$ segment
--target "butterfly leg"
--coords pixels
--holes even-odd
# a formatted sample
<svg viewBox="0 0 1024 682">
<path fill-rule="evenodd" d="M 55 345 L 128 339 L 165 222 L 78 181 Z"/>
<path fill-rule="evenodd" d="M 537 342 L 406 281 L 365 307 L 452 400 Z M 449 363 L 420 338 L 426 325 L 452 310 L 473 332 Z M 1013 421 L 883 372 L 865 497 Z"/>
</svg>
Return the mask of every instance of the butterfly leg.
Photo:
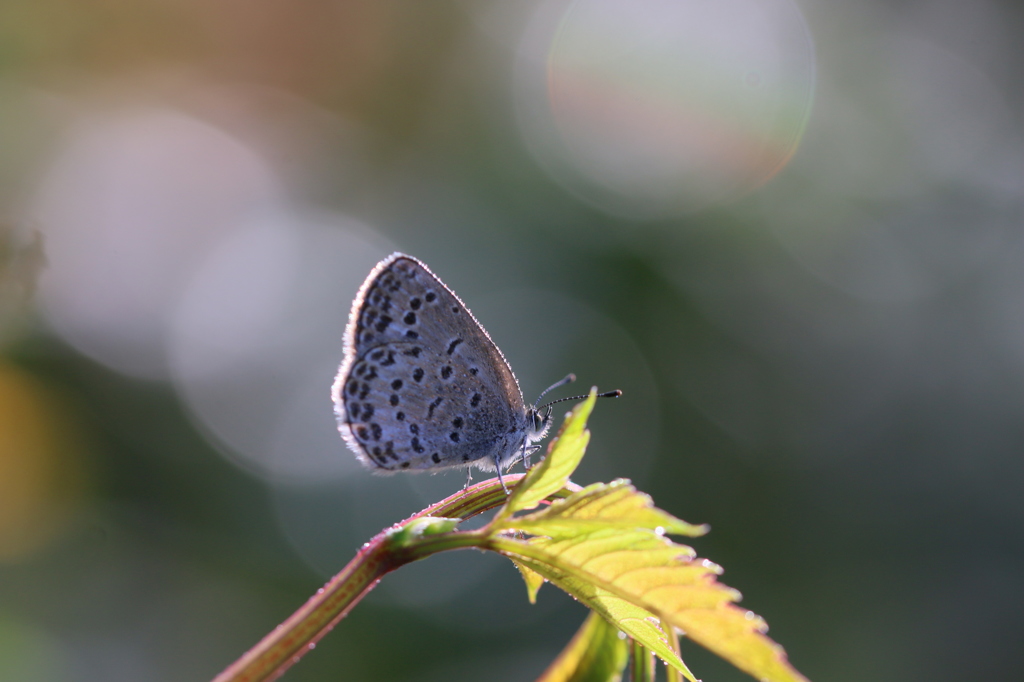
<svg viewBox="0 0 1024 682">
<path fill-rule="evenodd" d="M 497 472 L 497 476 L 502 487 L 506 495 L 509 495 L 510 493 L 508 489 L 504 483 L 500 466 L 498 466 L 496 470 Z"/>
<path fill-rule="evenodd" d="M 471 468 L 467 468 L 467 479 L 463 489 L 464 490 L 468 489 L 472 481 L 472 468 L 470 467 Z"/>
<path fill-rule="evenodd" d="M 530 457 L 542 447 L 539 445 L 535 445 L 529 447 L 526 451 L 523 460 L 525 469 L 529 470 L 531 468 L 530 461 Z"/>
</svg>

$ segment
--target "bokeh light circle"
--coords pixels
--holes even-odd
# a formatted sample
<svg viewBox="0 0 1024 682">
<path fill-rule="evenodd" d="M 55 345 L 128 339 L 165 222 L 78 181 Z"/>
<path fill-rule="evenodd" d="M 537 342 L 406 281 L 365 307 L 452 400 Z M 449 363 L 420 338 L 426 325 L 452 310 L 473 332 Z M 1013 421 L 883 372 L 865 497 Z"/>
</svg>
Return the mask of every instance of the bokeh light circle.
<svg viewBox="0 0 1024 682">
<path fill-rule="evenodd" d="M 280 203 L 282 188 L 274 171 L 256 151 L 220 129 L 194 117 L 167 107 L 140 107 L 83 115 L 71 126 L 36 191 L 30 213 L 42 232 L 47 263 L 39 282 L 43 314 L 55 332 L 78 351 L 119 372 L 148 379 L 167 378 L 164 342 L 170 313 L 194 267 L 211 245 L 238 225 Z"/>
<path fill-rule="evenodd" d="M 338 480 L 359 469 L 338 435 L 328 392 L 342 354 L 342 336 L 352 296 L 371 267 L 392 249 L 390 243 L 354 219 L 333 213 L 271 213 L 226 235 L 195 270 L 173 317 L 168 352 L 174 385 L 198 426 L 232 463 L 272 481 L 299 483 Z"/>
<path fill-rule="evenodd" d="M 555 179 L 580 197 L 612 213 L 633 218 L 653 218 L 688 212 L 735 198 L 764 183 L 788 163 L 800 141 L 810 113 L 815 77 L 814 49 L 804 18 L 791 0 L 726 0 L 712 3 L 695 0 L 576 0 L 566 10 L 565 3 L 541 5 L 520 45 L 515 88 L 521 127 L 532 152 Z"/>
</svg>

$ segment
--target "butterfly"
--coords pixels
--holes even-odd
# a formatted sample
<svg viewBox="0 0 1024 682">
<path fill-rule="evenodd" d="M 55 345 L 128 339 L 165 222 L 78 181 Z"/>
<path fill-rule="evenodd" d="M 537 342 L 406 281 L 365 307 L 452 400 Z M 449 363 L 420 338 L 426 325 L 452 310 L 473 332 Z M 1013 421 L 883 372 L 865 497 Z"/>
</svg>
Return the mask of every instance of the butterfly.
<svg viewBox="0 0 1024 682">
<path fill-rule="evenodd" d="M 344 336 L 344 357 L 332 389 L 335 411 L 341 436 L 362 464 L 378 472 L 427 471 L 474 467 L 499 474 L 521 459 L 526 465 L 551 425 L 551 404 L 586 396 L 561 399 L 538 407 L 526 403 L 512 369 L 497 346 L 462 301 L 422 262 L 406 254 L 394 253 L 373 268 L 355 296 Z M 576 377 L 569 375 L 540 394 L 571 382 Z M 601 397 L 616 397 L 622 391 L 611 391 Z"/>
</svg>

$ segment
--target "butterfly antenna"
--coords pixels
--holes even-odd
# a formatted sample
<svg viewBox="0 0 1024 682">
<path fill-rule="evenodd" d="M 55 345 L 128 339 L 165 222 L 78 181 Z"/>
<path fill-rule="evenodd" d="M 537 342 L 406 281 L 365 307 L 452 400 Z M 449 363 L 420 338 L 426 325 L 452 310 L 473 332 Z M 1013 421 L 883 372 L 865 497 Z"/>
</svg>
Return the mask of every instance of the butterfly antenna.
<svg viewBox="0 0 1024 682">
<path fill-rule="evenodd" d="M 555 389 L 576 381 L 576 375 L 570 372 L 567 376 L 543 390 L 534 404 L 540 403 L 540 401 L 544 395 Z"/>
<path fill-rule="evenodd" d="M 584 399 L 589 397 L 589 395 L 578 395 L 580 396 L 575 396 L 563 398 L 551 401 L 537 408 L 538 412 L 555 404 L 567 401 Z M 595 397 L 600 398 L 615 398 L 622 395 L 622 390 L 614 390 L 599 394 Z"/>
</svg>

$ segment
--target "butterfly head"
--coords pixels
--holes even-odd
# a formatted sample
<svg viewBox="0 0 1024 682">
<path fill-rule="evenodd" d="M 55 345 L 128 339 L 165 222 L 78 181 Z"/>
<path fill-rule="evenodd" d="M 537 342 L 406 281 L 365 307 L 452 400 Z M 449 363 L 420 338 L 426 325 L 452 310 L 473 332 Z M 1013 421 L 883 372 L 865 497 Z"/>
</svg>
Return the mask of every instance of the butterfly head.
<svg viewBox="0 0 1024 682">
<path fill-rule="evenodd" d="M 531 406 L 527 408 L 527 440 L 530 442 L 535 442 L 544 438 L 551 424 L 551 410 L 550 406 L 540 409 Z"/>
<path fill-rule="evenodd" d="M 527 442 L 535 442 L 544 438 L 550 426 L 552 419 L 552 406 L 561 402 L 584 399 L 587 395 L 580 395 L 553 400 L 538 407 L 528 406 L 527 411 Z M 574 374 L 570 373 L 560 381 L 550 386 L 541 393 L 537 401 L 538 405 L 545 394 L 552 390 L 573 382 L 576 378 Z M 618 397 L 622 392 L 618 390 L 597 394 L 597 397 Z"/>
</svg>

